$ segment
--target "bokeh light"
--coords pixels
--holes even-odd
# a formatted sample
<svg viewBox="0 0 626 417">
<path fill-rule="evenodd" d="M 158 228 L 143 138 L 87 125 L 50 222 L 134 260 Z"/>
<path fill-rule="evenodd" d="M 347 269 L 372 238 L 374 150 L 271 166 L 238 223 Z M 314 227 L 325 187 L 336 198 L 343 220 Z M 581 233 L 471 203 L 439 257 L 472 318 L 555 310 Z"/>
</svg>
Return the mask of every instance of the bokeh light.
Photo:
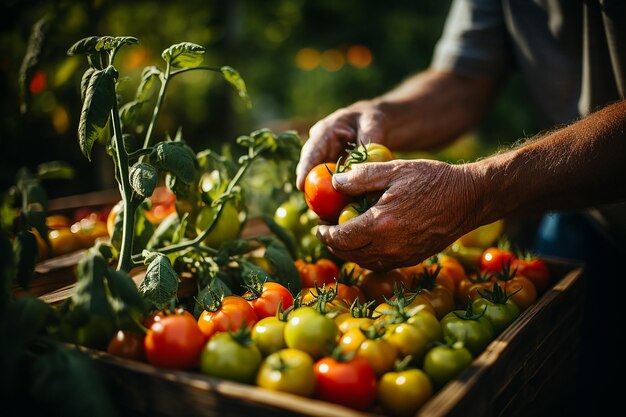
<svg viewBox="0 0 626 417">
<path fill-rule="evenodd" d="M 330 49 L 323 52 L 321 58 L 321 63 L 322 67 L 328 71 L 333 72 L 340 70 L 345 64 L 345 59 L 343 54 L 339 50 L 335 49 Z"/>
<path fill-rule="evenodd" d="M 305 71 L 309 71 L 314 69 L 320 65 L 321 60 L 321 56 L 320 52 L 315 49 L 306 47 L 299 50 L 296 55 L 295 60 L 296 66 L 300 69 Z"/>
<path fill-rule="evenodd" d="M 362 45 L 353 45 L 348 49 L 347 54 L 347 59 L 350 65 L 360 69 L 368 67 L 372 62 L 373 58 L 371 50 L 367 47 Z"/>
</svg>

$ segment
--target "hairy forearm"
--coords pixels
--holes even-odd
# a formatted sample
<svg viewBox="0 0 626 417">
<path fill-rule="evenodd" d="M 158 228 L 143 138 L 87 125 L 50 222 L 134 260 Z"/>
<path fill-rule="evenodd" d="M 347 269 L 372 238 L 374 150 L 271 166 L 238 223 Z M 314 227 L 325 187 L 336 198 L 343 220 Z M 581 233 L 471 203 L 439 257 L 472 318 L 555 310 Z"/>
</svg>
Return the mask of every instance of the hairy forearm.
<svg viewBox="0 0 626 417">
<path fill-rule="evenodd" d="M 519 212 L 579 208 L 626 200 L 626 99 L 603 109 L 571 125 L 528 142 L 514 149 L 472 164 L 478 173 L 476 189 L 483 190 L 477 208 L 484 223 Z"/>
<path fill-rule="evenodd" d="M 429 70 L 412 77 L 388 93 L 374 100 L 385 116 L 386 134 L 385 143 L 388 147 L 398 150 L 431 149 L 443 147 L 477 124 L 483 116 L 495 94 L 498 82 L 490 78 L 465 77 L 445 72 Z"/>
</svg>

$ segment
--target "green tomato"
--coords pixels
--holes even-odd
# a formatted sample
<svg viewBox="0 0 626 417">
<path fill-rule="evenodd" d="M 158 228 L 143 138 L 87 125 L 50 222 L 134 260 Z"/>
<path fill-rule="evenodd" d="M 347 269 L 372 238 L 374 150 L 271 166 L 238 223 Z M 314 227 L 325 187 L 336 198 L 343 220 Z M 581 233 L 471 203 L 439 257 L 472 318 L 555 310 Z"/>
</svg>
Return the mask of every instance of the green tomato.
<svg viewBox="0 0 626 417">
<path fill-rule="evenodd" d="M 438 389 L 454 378 L 472 363 L 473 358 L 469 350 L 461 345 L 463 343 L 456 343 L 452 346 L 436 346 L 427 353 L 424 359 L 423 368 L 436 388 Z"/>
<path fill-rule="evenodd" d="M 354 218 L 358 217 L 361 213 L 359 212 L 360 204 L 356 202 L 351 202 L 342 209 L 338 219 L 338 224 L 342 224 Z"/>
<path fill-rule="evenodd" d="M 462 341 L 469 351 L 475 356 L 481 353 L 485 348 L 495 337 L 493 327 L 484 315 L 473 319 L 461 318 L 465 316 L 465 311 L 461 310 L 457 310 L 449 313 L 441 319 L 441 325 L 444 336 L 456 340 Z"/>
<path fill-rule="evenodd" d="M 406 323 L 410 324 L 415 327 L 426 335 L 430 341 L 434 342 L 442 338 L 442 329 L 440 323 L 434 315 L 427 311 L 423 310 L 419 310 L 407 319 Z"/>
<path fill-rule="evenodd" d="M 481 297 L 474 300 L 472 304 L 474 311 L 482 311 L 486 308 L 484 316 L 492 325 L 496 336 L 498 335 L 504 330 L 521 314 L 518 306 L 514 302 L 509 299 L 503 304 L 496 304 Z"/>
<path fill-rule="evenodd" d="M 418 409 L 432 396 L 433 392 L 432 385 L 428 377 L 422 370 L 416 369 L 410 369 L 399 372 L 389 372 L 384 374 L 379 381 L 378 390 L 378 400 L 387 411 L 394 415 L 403 417 L 414 416 Z"/>
<path fill-rule="evenodd" d="M 425 353 L 431 341 L 430 335 L 426 332 L 408 323 L 402 323 L 398 324 L 393 324 L 387 327 L 387 331 L 383 337 L 387 339 L 396 349 L 398 353 L 398 357 L 401 358 L 411 355 L 415 360 L 419 361 Z"/>
<path fill-rule="evenodd" d="M 266 317 L 261 320 L 253 327 L 252 334 L 252 338 L 263 355 L 267 356 L 271 354 L 287 347 L 285 342 L 284 331 L 287 323 L 275 317 Z"/>
<path fill-rule="evenodd" d="M 285 229 L 289 230 L 295 237 L 299 237 L 303 234 L 304 230 L 303 226 L 300 221 L 300 213 L 296 205 L 291 200 L 287 200 L 278 207 L 275 212 L 273 218 L 276 223 Z"/>
<path fill-rule="evenodd" d="M 233 201 L 229 200 L 225 204 L 216 224 L 210 233 L 204 239 L 204 244 L 213 248 L 218 248 L 222 242 L 233 240 L 237 238 L 240 230 L 239 214 Z M 216 212 L 217 207 L 203 207 L 199 213 L 196 220 L 196 230 L 198 234 L 207 228 Z"/>
<path fill-rule="evenodd" d="M 253 383 L 262 361 L 262 354 L 254 343 L 241 343 L 235 339 L 231 333 L 225 332 L 214 334 L 201 353 L 200 368 L 201 372 L 207 375 L 226 379 L 244 383 Z"/>
<path fill-rule="evenodd" d="M 339 333 L 338 327 L 334 320 L 323 315 L 311 307 L 301 307 L 292 313 L 286 326 L 284 334 L 286 343 L 289 348 L 293 348 L 301 350 L 309 354 L 314 358 L 319 358 L 330 353 L 336 344 Z"/>
<path fill-rule="evenodd" d="M 261 366 L 258 372 L 256 381 L 258 386 L 272 390 L 286 392 L 303 396 L 311 396 L 314 390 L 316 381 L 313 366 L 314 366 L 312 358 L 306 353 L 297 349 L 284 349 L 271 354 L 267 357 Z"/>
</svg>

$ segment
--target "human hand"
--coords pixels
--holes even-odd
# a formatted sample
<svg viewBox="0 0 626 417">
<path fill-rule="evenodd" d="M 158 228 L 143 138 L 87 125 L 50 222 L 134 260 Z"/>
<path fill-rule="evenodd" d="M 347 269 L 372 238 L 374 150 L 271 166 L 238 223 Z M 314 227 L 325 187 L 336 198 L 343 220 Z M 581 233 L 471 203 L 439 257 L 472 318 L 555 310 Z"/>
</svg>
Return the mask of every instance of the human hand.
<svg viewBox="0 0 626 417">
<path fill-rule="evenodd" d="M 318 122 L 310 129 L 309 138 L 302 148 L 299 164 L 296 171 L 297 175 L 296 184 L 298 189 L 303 190 L 305 178 L 311 169 L 322 162 L 334 162 L 340 157 L 347 147 L 348 143 L 360 141 L 364 143 L 380 143 L 384 140 L 385 130 L 384 123 L 385 117 L 374 101 L 360 101 L 350 106 L 336 111 Z"/>
<path fill-rule="evenodd" d="M 363 214 L 343 224 L 334 226 L 318 225 L 317 236 L 334 254 L 343 259 L 355 262 L 362 267 L 375 270 L 390 269 L 396 267 L 413 265 L 442 250 L 463 234 L 480 224 L 481 191 L 475 184 L 477 175 L 472 164 L 454 165 L 432 160 L 396 160 L 388 162 L 353 165 L 349 172 L 333 175 L 333 186 L 339 191 L 352 195 L 359 195 L 369 192 L 384 192 L 377 203 Z"/>
</svg>

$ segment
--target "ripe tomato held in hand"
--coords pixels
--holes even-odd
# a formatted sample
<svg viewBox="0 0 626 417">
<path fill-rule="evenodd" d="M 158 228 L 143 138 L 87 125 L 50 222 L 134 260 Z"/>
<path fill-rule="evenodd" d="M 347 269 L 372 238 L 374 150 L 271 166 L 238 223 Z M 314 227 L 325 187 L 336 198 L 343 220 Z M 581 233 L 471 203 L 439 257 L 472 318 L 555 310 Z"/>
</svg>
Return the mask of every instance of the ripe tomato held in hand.
<svg viewBox="0 0 626 417">
<path fill-rule="evenodd" d="M 305 180 L 304 191 L 307 205 L 323 220 L 331 223 L 336 224 L 342 210 L 353 198 L 338 191 L 332 186 L 332 173 L 336 168 L 336 163 L 328 163 L 326 164 L 320 164 L 313 168 L 308 174 Z"/>
</svg>

